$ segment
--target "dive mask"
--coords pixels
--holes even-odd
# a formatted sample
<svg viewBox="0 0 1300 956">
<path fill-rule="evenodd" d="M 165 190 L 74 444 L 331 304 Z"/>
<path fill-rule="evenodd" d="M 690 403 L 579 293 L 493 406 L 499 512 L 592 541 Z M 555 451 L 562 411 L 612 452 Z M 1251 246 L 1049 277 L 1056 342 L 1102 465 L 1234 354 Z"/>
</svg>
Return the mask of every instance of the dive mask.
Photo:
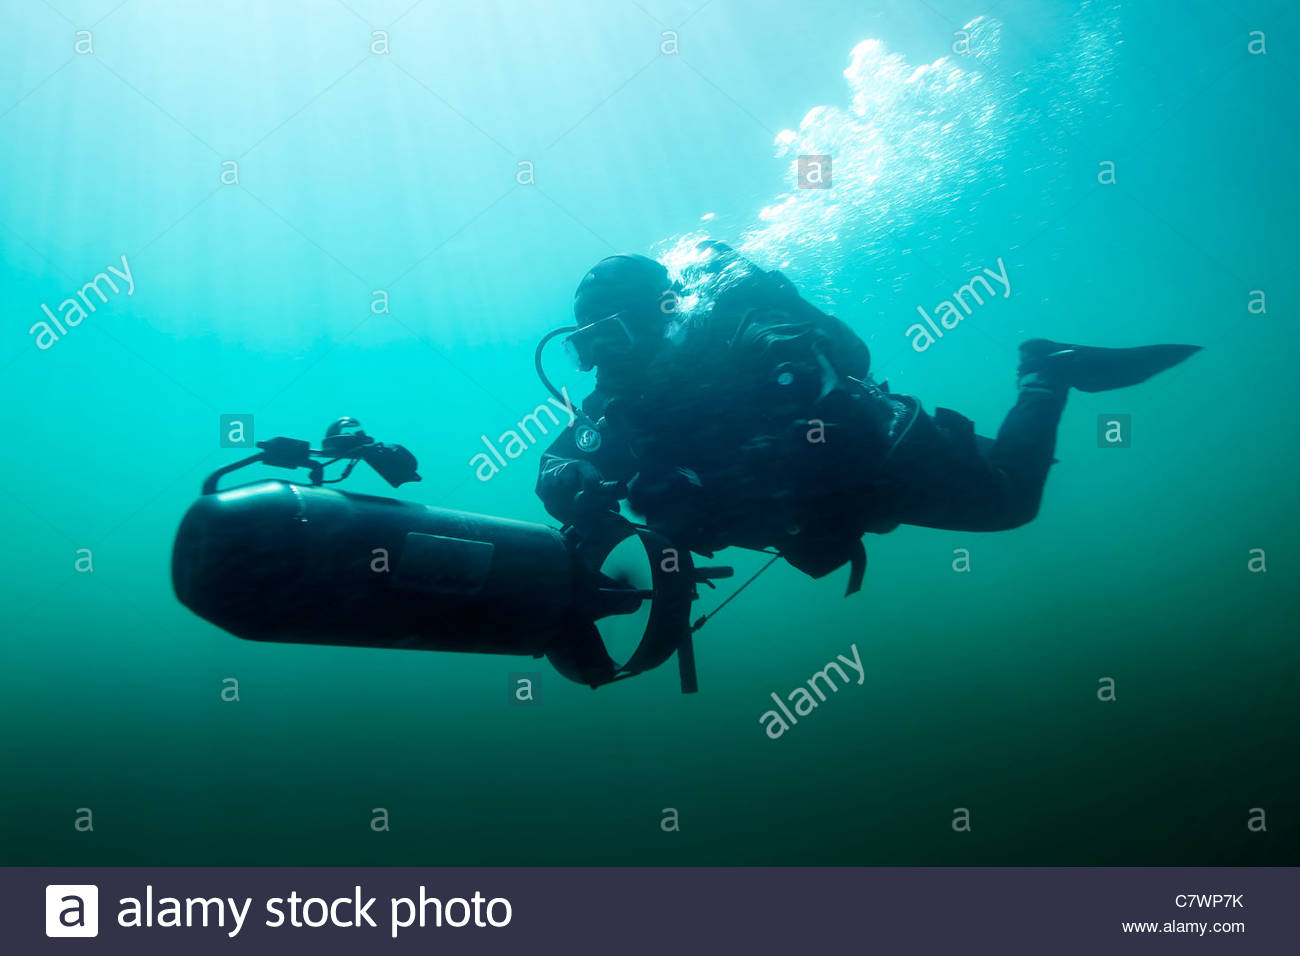
<svg viewBox="0 0 1300 956">
<path fill-rule="evenodd" d="M 636 340 L 624 318 L 624 313 L 618 313 L 581 327 L 564 339 L 565 350 L 580 370 L 585 372 L 614 358 L 630 355 L 635 346 Z"/>
</svg>

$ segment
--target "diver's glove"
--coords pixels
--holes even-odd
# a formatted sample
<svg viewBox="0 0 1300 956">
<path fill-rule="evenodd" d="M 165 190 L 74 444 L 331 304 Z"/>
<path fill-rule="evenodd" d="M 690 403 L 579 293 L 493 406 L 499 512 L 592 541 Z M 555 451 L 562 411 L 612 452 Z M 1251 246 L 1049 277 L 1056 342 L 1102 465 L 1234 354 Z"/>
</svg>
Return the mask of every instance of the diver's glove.
<svg viewBox="0 0 1300 956">
<path fill-rule="evenodd" d="M 538 492 L 552 515 L 565 524 L 576 525 L 587 523 L 605 513 L 617 510 L 619 499 L 622 495 L 622 487 L 618 483 L 604 481 L 598 469 L 589 462 L 582 460 L 551 458 L 544 465 L 539 477 Z"/>
<path fill-rule="evenodd" d="M 594 515 L 603 517 L 606 512 L 618 513 L 618 503 L 627 493 L 621 482 L 599 480 L 593 485 L 588 481 L 584 482 L 584 487 L 576 495 L 574 501 L 576 512 L 581 516 Z"/>
</svg>

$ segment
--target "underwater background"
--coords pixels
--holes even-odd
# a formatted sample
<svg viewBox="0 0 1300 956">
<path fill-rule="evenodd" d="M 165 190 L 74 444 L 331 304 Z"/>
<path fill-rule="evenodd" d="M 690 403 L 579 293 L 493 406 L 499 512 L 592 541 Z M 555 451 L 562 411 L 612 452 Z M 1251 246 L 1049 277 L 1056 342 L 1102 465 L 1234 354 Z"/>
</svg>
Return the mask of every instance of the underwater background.
<svg viewBox="0 0 1300 956">
<path fill-rule="evenodd" d="M 0 398 L 5 414 L 0 862 L 11 864 L 1276 864 L 1297 862 L 1297 610 L 1297 165 L 1300 8 L 1289 0 L 1081 3 L 1046 0 L 636 0 L 165 2 L 161 0 L 6 0 L 0 7 L 0 315 Z M 593 692 L 526 658 L 264 644 L 239 640 L 184 610 L 170 588 L 171 537 L 207 473 L 249 452 L 220 446 L 220 415 L 254 415 L 255 435 L 313 439 L 342 414 L 416 453 L 424 480 L 395 492 L 363 468 L 343 488 L 549 524 L 533 490 L 541 446 L 480 481 L 470 460 L 546 399 L 531 362 L 538 336 L 569 321 L 573 288 L 592 262 L 620 250 L 668 256 L 703 234 L 734 244 L 845 321 L 871 345 L 874 375 L 926 405 L 955 408 L 991 435 L 1014 399 L 1015 345 L 1030 336 L 1109 346 L 1186 341 L 1206 348 L 1187 364 L 1130 391 L 1070 396 L 1040 517 L 1019 530 L 981 536 L 908 527 L 866 540 L 871 563 L 862 593 L 844 599 L 844 571 L 816 581 L 778 563 L 697 635 L 698 695 L 680 694 L 675 664 Z M 759 716 L 853 645 L 866 672 L 773 741 Z M 999 258 L 1012 286 L 920 353 L 906 329 Z M 52 341 L 32 331 L 45 315 L 125 255 L 133 282 Z M 830 155 L 830 188 L 797 188 L 797 156 Z M 724 551 L 738 575 L 695 605 L 710 611 L 765 558 Z M 1097 416 L 1131 415 L 1131 448 L 1100 447 Z M 512 705 L 509 673 L 540 673 L 535 705 Z M 592 383 L 557 360 L 549 371 L 578 399 Z"/>
</svg>

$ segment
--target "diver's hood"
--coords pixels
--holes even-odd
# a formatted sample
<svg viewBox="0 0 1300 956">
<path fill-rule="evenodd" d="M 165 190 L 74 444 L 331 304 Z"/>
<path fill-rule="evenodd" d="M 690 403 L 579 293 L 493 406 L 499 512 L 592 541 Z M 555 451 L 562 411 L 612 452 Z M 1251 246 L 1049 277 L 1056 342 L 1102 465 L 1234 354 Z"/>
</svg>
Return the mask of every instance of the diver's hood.
<svg viewBox="0 0 1300 956">
<path fill-rule="evenodd" d="M 594 265 L 579 283 L 574 295 L 574 314 L 579 326 L 585 326 L 618 313 L 643 313 L 651 309 L 657 309 L 660 297 L 672 284 L 668 271 L 662 264 L 651 258 L 637 254 L 619 254 L 604 259 Z"/>
</svg>

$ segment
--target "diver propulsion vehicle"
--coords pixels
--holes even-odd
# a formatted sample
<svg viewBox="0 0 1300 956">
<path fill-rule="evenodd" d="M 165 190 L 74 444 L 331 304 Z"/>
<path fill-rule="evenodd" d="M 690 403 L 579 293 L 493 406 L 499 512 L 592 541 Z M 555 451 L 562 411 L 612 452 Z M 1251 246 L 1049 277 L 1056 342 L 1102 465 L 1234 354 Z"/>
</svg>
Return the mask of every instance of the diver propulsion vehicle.
<svg viewBox="0 0 1300 956">
<path fill-rule="evenodd" d="M 359 461 L 372 466 L 393 488 L 420 479 L 415 458 L 403 446 L 378 443 L 348 417 L 331 424 L 318 450 L 299 439 L 275 438 L 257 443 L 258 453 L 217 470 L 205 480 L 201 495 L 181 520 L 173 548 L 172 577 L 177 598 L 190 610 L 234 635 L 248 640 L 546 657 L 563 676 L 594 688 L 658 667 L 676 654 L 683 693 L 697 691 L 692 634 L 706 618 L 691 623 L 691 609 L 701 583 L 732 576 L 731 567 L 696 568 L 688 550 L 675 548 L 658 533 L 614 515 L 602 537 L 581 537 L 573 530 L 325 488 L 346 478 Z M 630 658 L 621 664 L 610 656 L 596 622 L 639 610 L 650 603 L 645 631 Z M 650 587 L 638 588 L 601 570 L 616 546 L 635 537 L 644 549 L 650 570 Z M 222 476 L 257 463 L 284 469 L 307 469 L 307 483 L 270 478 L 219 490 Z M 325 467 L 346 461 L 341 477 L 326 480 Z"/>
</svg>

